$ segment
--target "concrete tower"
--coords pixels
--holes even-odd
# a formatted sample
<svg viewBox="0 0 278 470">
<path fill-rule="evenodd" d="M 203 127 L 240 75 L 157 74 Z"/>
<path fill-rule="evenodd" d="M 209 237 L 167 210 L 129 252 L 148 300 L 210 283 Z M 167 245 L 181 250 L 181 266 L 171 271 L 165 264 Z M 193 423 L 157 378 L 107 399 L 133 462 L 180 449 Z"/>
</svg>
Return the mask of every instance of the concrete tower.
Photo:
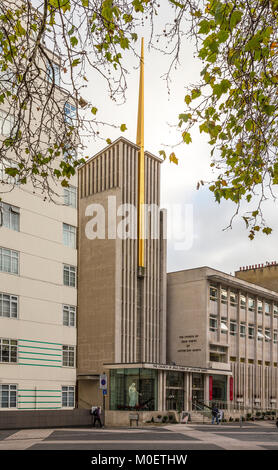
<svg viewBox="0 0 278 470">
<path fill-rule="evenodd" d="M 118 139 L 83 165 L 79 171 L 79 247 L 78 302 L 78 363 L 79 407 L 88 407 L 101 401 L 101 395 L 99 389 L 99 374 L 106 372 L 110 378 L 109 385 L 109 397 L 110 409 L 116 410 L 132 408 L 133 403 L 146 409 L 157 409 L 159 401 L 158 372 L 151 366 L 166 363 L 166 213 L 160 209 L 160 169 L 161 159 L 144 150 L 143 113 L 143 42 L 142 44 L 138 122 L 137 145 L 123 138 Z M 136 390 L 133 395 L 128 391 L 131 386 L 135 386 Z"/>
</svg>

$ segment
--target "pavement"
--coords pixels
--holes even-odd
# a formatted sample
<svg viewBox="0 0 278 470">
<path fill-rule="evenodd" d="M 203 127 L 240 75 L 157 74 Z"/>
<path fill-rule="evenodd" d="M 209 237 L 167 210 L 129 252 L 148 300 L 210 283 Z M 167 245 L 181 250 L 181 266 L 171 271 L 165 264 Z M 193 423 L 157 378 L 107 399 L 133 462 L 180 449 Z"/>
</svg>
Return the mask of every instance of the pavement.
<svg viewBox="0 0 278 470">
<path fill-rule="evenodd" d="M 273 422 L 243 423 L 242 429 L 239 424 L 227 423 L 219 425 L 203 424 L 178 424 L 159 427 L 148 426 L 140 428 L 106 428 L 102 429 L 86 428 L 29 429 L 21 430 L 0 430 L 0 450 L 41 450 L 45 451 L 52 450 L 146 450 L 214 450 L 224 450 L 228 451 L 235 450 L 278 450 L 278 430 Z"/>
</svg>

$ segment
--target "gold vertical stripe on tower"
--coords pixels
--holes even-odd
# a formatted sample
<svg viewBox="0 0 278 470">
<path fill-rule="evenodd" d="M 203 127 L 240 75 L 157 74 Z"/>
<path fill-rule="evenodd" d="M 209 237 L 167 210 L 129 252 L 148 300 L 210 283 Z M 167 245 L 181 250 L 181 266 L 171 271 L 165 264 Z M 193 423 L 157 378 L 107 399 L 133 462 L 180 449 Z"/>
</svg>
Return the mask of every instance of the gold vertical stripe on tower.
<svg viewBox="0 0 278 470">
<path fill-rule="evenodd" d="M 137 138 L 136 142 L 139 147 L 140 145 L 139 158 L 139 170 L 138 175 L 139 179 L 138 184 L 138 252 L 138 267 L 145 267 L 144 260 L 144 233 L 145 229 L 144 212 L 144 204 L 145 182 L 145 172 L 144 149 L 144 38 L 142 38 L 141 47 L 140 81 L 139 88 L 138 112 L 137 131 Z"/>
</svg>

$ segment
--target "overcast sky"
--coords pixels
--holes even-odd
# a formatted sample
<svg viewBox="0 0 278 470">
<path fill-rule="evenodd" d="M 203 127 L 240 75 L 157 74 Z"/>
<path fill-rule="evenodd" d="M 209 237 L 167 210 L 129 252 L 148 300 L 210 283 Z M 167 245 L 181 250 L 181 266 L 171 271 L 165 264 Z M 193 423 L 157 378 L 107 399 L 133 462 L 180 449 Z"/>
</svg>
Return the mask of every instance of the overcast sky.
<svg viewBox="0 0 278 470">
<path fill-rule="evenodd" d="M 200 135 L 197 127 L 193 134 L 193 143 L 189 145 L 184 144 L 174 149 L 179 161 L 178 166 L 165 161 L 161 167 L 162 182 L 161 187 L 161 207 L 171 204 L 192 205 L 193 213 L 193 241 L 182 251 L 177 250 L 175 241 L 168 240 L 168 272 L 202 266 L 209 266 L 228 273 L 233 273 L 241 266 L 250 265 L 278 260 L 277 246 L 277 204 L 270 202 L 264 207 L 268 222 L 274 230 L 272 236 L 260 235 L 254 240 L 250 241 L 243 221 L 239 218 L 234 220 L 233 229 L 224 231 L 233 215 L 235 208 L 232 203 L 216 203 L 212 194 L 206 186 L 196 191 L 197 180 L 208 180 L 212 178 L 210 167 L 210 147 L 204 134 Z M 184 40 L 180 58 L 180 66 L 172 75 L 171 91 L 169 96 L 165 81 L 161 77 L 167 70 L 169 63 L 166 58 L 158 52 L 145 50 L 145 149 L 157 155 L 164 145 L 178 143 L 180 137 L 177 131 L 172 125 L 176 124 L 178 115 L 186 110 L 184 101 L 185 86 L 198 81 L 202 65 L 198 59 L 194 57 L 194 46 Z M 85 94 L 99 110 L 97 118 L 120 124 L 124 122 L 127 126 L 127 131 L 122 134 L 117 130 L 111 129 L 104 134 L 113 141 L 121 135 L 132 141 L 136 142 L 137 110 L 139 76 L 138 63 L 131 55 L 127 61 L 129 72 L 126 102 L 120 106 L 111 102 L 101 80 L 93 75 L 89 76 L 90 82 Z M 92 156 L 104 147 L 106 143 L 91 141 L 88 148 L 88 155 Z M 143 30 L 146 43 L 148 38 L 148 32 Z M 138 40 L 138 53 L 140 50 L 140 44 Z"/>
</svg>

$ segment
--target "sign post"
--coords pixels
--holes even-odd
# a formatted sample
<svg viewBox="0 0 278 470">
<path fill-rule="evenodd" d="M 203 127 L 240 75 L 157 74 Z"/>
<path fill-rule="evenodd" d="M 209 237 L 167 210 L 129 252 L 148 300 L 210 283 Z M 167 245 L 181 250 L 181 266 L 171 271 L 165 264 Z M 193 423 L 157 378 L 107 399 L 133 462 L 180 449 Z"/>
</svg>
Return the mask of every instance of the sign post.
<svg viewBox="0 0 278 470">
<path fill-rule="evenodd" d="M 107 375 L 105 374 L 101 374 L 100 377 L 100 389 L 102 390 L 103 394 L 103 426 L 105 426 L 105 398 L 107 394 Z"/>
</svg>

